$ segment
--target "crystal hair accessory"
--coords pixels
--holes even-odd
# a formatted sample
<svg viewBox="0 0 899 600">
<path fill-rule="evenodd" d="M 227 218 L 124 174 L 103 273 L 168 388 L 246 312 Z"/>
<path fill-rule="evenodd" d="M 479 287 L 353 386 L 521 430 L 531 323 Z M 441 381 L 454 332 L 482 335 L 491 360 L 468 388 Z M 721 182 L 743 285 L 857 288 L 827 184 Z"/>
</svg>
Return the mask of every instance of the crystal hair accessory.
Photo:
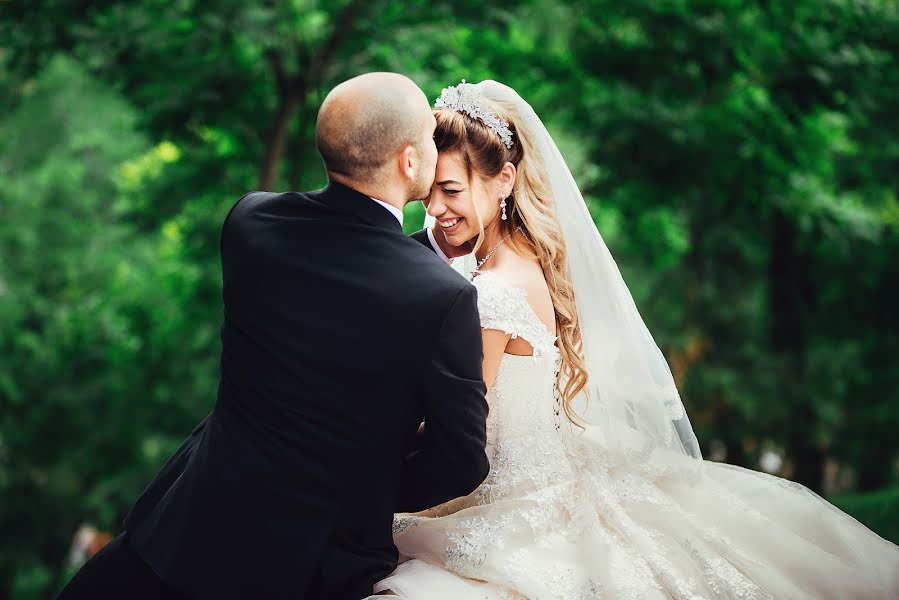
<svg viewBox="0 0 899 600">
<path fill-rule="evenodd" d="M 435 107 L 451 109 L 464 113 L 473 118 L 480 120 L 496 133 L 501 139 L 503 144 L 510 150 L 513 146 L 512 131 L 507 123 L 481 104 L 482 97 L 475 85 L 468 83 L 463 79 L 458 86 L 451 86 L 443 89 L 441 94 L 435 103 Z"/>
</svg>

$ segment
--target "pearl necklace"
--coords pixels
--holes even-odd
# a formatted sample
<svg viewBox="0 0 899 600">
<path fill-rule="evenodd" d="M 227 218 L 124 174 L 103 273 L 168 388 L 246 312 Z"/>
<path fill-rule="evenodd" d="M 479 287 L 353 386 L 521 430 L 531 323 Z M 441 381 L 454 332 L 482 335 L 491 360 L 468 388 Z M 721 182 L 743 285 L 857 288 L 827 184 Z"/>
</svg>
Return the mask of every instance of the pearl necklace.
<svg viewBox="0 0 899 600">
<path fill-rule="evenodd" d="M 471 279 L 473 280 L 480 272 L 481 267 L 492 257 L 499 247 L 514 235 L 517 231 L 521 231 L 521 227 L 519 226 L 494 246 L 483 259 L 480 260 L 475 268 L 471 273 Z"/>
</svg>

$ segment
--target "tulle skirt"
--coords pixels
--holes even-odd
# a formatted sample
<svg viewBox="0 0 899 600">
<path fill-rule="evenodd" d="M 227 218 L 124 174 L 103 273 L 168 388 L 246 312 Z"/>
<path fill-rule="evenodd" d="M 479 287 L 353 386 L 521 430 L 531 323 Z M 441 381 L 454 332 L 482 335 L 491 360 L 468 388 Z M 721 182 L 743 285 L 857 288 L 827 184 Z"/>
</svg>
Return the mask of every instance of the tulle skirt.
<svg viewBox="0 0 899 600">
<path fill-rule="evenodd" d="M 899 549 L 803 486 L 758 472 L 724 464 L 656 453 L 646 463 L 605 467 L 584 465 L 585 472 L 555 489 L 530 490 L 489 503 L 463 502 L 457 511 L 438 517 L 415 517 L 394 533 L 402 564 L 373 590 L 404 600 L 470 600 L 626 598 L 679 598 L 872 599 L 899 598 Z"/>
</svg>

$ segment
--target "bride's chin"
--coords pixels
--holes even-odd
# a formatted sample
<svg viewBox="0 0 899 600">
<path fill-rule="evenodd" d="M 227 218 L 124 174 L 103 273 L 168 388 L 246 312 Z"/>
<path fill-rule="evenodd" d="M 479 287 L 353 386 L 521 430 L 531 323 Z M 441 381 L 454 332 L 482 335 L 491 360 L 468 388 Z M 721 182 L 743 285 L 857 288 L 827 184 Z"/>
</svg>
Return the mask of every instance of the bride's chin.
<svg viewBox="0 0 899 600">
<path fill-rule="evenodd" d="M 445 234 L 446 239 L 449 244 L 455 247 L 461 246 L 467 243 L 467 239 L 465 235 L 462 235 L 458 232 L 454 232 L 449 234 Z"/>
<path fill-rule="evenodd" d="M 453 246 L 460 247 L 465 247 L 471 250 L 476 240 L 476 234 L 473 238 L 466 234 L 457 234 L 453 236 L 453 240 L 448 238 L 448 240 Z"/>
</svg>

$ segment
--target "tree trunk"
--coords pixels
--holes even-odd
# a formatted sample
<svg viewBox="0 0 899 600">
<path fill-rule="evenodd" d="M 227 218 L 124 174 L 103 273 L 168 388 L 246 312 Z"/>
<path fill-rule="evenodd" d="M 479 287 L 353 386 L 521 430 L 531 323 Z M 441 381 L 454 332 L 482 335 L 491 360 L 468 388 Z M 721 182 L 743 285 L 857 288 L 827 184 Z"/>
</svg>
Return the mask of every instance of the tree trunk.
<svg viewBox="0 0 899 600">
<path fill-rule="evenodd" d="M 855 463 L 858 469 L 856 489 L 860 492 L 868 492 L 882 489 L 888 486 L 895 463 L 890 452 L 883 452 L 873 460 L 871 456 L 865 457 Z M 864 438 L 871 448 L 890 448 L 892 440 L 886 439 L 878 432 L 874 436 Z"/>
<path fill-rule="evenodd" d="M 807 380 L 805 360 L 807 339 L 805 312 L 810 308 L 806 300 L 809 288 L 807 270 L 799 250 L 798 230 L 787 214 L 776 208 L 772 217 L 771 230 L 771 251 L 769 261 L 769 339 L 773 354 L 780 362 L 777 368 L 780 375 L 778 383 L 781 394 L 779 400 L 786 403 L 792 410 L 785 441 L 786 451 L 794 466 L 793 479 L 814 490 L 820 491 L 823 483 L 825 452 L 815 440 L 817 418 Z"/>
<path fill-rule="evenodd" d="M 714 248 L 705 242 L 708 229 L 714 226 L 714 211 L 708 200 L 710 194 L 700 192 L 693 200 L 694 209 L 689 224 L 690 250 L 686 258 L 685 263 L 692 278 L 685 291 L 684 297 L 689 322 L 701 330 L 705 339 L 718 340 L 718 332 L 709 318 L 718 308 L 710 303 L 708 297 L 698 291 L 706 285 L 710 276 L 708 262 L 714 254 Z M 746 428 L 746 422 L 739 408 L 729 403 L 732 394 L 731 390 L 717 387 L 705 390 L 706 400 L 711 405 L 710 420 L 719 439 L 725 445 L 725 463 L 748 467 L 749 459 L 744 449 L 743 439 Z M 716 355 L 715 348 L 713 344 L 708 352 L 704 352 L 701 360 L 707 366 L 716 365 L 720 359 Z M 700 440 L 701 444 L 708 444 L 712 440 Z"/>
<path fill-rule="evenodd" d="M 725 461 L 729 464 L 750 468 L 749 459 L 744 448 L 743 435 L 746 430 L 746 425 L 743 418 L 733 409 L 728 410 L 725 402 L 720 397 L 716 402 L 717 407 L 716 414 L 717 427 L 726 450 L 726 456 Z"/>
<path fill-rule="evenodd" d="M 354 30 L 354 26 L 366 5 L 365 0 L 351 0 L 334 20 L 334 27 L 331 35 L 319 48 L 315 56 L 310 57 L 303 53 L 300 57 L 300 70 L 294 74 L 288 74 L 285 69 L 281 52 L 273 50 L 265 55 L 272 68 L 277 84 L 279 103 L 274 121 L 266 140 L 265 155 L 259 171 L 257 188 L 261 190 L 270 190 L 275 187 L 280 165 L 283 159 L 289 135 L 291 120 L 298 107 L 302 109 L 309 89 L 315 89 L 322 78 L 326 68 Z M 296 178 L 291 174 L 291 180 Z"/>
<path fill-rule="evenodd" d="M 275 188 L 280 164 L 282 160 L 290 128 L 290 122 L 302 98 L 305 96 L 304 92 L 281 90 L 279 97 L 278 109 L 272 127 L 266 139 L 265 154 L 258 176 L 257 190 L 271 190 Z"/>
<path fill-rule="evenodd" d="M 288 176 L 288 187 L 290 190 L 299 191 L 302 184 L 306 158 L 308 155 L 308 148 L 306 131 L 309 121 L 309 108 L 305 102 L 300 105 L 297 117 L 297 128 L 293 138 L 294 143 L 290 145 L 290 161 L 291 167 Z"/>
</svg>

